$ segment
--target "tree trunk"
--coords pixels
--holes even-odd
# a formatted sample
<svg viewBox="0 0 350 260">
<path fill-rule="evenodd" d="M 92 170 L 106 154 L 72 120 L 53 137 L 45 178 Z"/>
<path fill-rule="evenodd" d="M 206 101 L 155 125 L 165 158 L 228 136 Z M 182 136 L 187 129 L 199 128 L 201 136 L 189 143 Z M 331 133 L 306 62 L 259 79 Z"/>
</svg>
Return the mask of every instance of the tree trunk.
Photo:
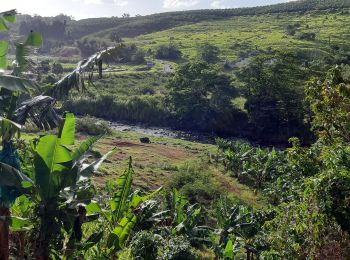
<svg viewBox="0 0 350 260">
<path fill-rule="evenodd" d="M 0 205 L 0 215 L 1 217 L 5 217 L 7 219 L 1 220 L 0 221 L 0 260 L 8 260 L 9 258 L 9 226 L 8 217 L 10 216 L 10 212 L 9 209 Z"/>
</svg>

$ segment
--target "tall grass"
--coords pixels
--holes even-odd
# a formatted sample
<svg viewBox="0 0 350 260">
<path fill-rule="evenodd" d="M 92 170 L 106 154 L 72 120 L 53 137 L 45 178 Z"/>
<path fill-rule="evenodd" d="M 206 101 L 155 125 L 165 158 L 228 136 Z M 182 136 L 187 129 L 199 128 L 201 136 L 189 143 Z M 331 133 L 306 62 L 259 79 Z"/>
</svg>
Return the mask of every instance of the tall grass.
<svg viewBox="0 0 350 260">
<path fill-rule="evenodd" d="M 125 121 L 133 123 L 143 123 L 155 125 L 167 125 L 172 123 L 172 118 L 170 113 L 164 105 L 163 96 L 157 95 L 152 96 L 147 95 L 143 96 L 133 96 L 129 97 L 125 96 L 103 96 L 91 99 L 92 98 L 85 98 L 71 99 L 65 102 L 63 109 L 81 115 L 88 115 L 118 121 Z"/>
</svg>

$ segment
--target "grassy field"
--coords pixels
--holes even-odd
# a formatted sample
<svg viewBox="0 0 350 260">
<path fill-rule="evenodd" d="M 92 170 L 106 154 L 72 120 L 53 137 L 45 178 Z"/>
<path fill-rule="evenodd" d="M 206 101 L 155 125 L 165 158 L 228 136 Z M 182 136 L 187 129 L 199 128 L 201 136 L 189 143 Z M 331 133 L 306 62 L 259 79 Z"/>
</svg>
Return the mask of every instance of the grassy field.
<svg viewBox="0 0 350 260">
<path fill-rule="evenodd" d="M 217 165 L 210 162 L 210 155 L 216 153 L 216 146 L 207 144 L 196 143 L 177 139 L 154 137 L 149 136 L 151 144 L 142 144 L 138 138 L 146 136 L 133 132 L 115 132 L 114 134 L 99 141 L 93 150 L 102 154 L 116 147 L 117 151 L 101 168 L 100 174 L 94 178 L 98 186 L 104 185 L 107 180 L 114 178 L 123 172 L 126 166 L 127 159 L 131 156 L 133 158 L 135 173 L 135 188 L 140 188 L 144 190 L 152 190 L 162 186 L 167 186 L 174 176 L 175 176 L 189 164 L 193 164 L 201 166 L 207 169 L 210 174 L 210 178 L 217 183 L 211 185 L 216 185 L 233 199 L 254 207 L 261 207 L 264 203 L 260 195 L 254 192 L 234 179 L 225 175 L 224 170 Z M 78 140 L 84 140 L 86 136 L 81 135 Z"/>
<path fill-rule="evenodd" d="M 146 50 L 151 49 L 161 44 L 167 44 L 170 40 L 178 45 L 186 58 L 195 58 L 197 47 L 206 42 L 209 42 L 219 47 L 222 51 L 221 56 L 222 60 L 233 60 L 237 59 L 242 51 L 266 50 L 269 48 L 283 50 L 292 50 L 305 51 L 315 55 L 321 54 L 330 55 L 330 44 L 346 45 L 350 38 L 350 29 L 347 25 L 350 21 L 350 14 L 333 14 L 311 13 L 306 15 L 292 14 L 250 16 L 242 16 L 220 21 L 213 21 L 201 22 L 196 24 L 177 27 L 172 29 L 127 39 L 126 43 L 134 43 L 139 46 L 141 46 Z M 298 39 L 297 36 L 290 36 L 286 35 L 286 29 L 288 25 L 299 24 L 299 32 L 306 33 L 311 32 L 316 34 L 316 40 L 312 41 Z"/>
<path fill-rule="evenodd" d="M 192 142 L 178 139 L 148 136 L 151 140 L 151 144 L 144 144 L 139 141 L 140 137 L 147 137 L 147 135 L 142 135 L 132 131 L 124 132 L 114 131 L 112 135 L 104 137 L 94 147 L 92 155 L 97 158 L 101 155 L 117 147 L 116 153 L 111 156 L 101 167 L 99 173 L 94 177 L 94 181 L 97 187 L 102 187 L 109 180 L 114 179 L 121 174 L 125 170 L 128 158 L 132 156 L 135 173 L 134 188 L 139 188 L 146 191 L 153 190 L 162 186 L 166 188 L 174 178 L 190 165 L 195 165 L 204 170 L 208 173 L 208 177 L 212 181 L 211 186 L 217 187 L 223 194 L 227 194 L 231 200 L 235 201 L 258 208 L 264 207 L 265 201 L 261 195 L 253 191 L 246 186 L 241 184 L 236 180 L 226 174 L 222 166 L 215 164 L 210 159 L 210 155 L 216 154 L 217 150 L 215 145 Z M 28 142 L 38 135 L 36 134 L 25 134 L 21 137 Z M 80 133 L 77 137 L 77 145 L 89 136 Z M 196 173 L 200 176 L 201 172 Z"/>
</svg>

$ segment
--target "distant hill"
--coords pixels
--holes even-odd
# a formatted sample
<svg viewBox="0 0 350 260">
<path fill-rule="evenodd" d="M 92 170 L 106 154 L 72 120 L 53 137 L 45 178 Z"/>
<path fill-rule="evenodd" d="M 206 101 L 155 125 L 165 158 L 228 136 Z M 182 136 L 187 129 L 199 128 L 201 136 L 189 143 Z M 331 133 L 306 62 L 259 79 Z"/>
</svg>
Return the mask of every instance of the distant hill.
<svg viewBox="0 0 350 260">
<path fill-rule="evenodd" d="M 302 0 L 272 5 L 247 8 L 223 9 L 199 10 L 175 12 L 171 12 L 128 18 L 119 18 L 115 17 L 109 18 L 97 18 L 85 19 L 77 21 L 70 21 L 67 28 L 70 32 L 70 36 L 74 39 L 78 39 L 89 34 L 93 34 L 99 37 L 104 36 L 112 32 L 116 33 L 121 37 L 134 37 L 140 35 L 168 29 L 183 25 L 192 24 L 203 21 L 212 20 L 219 20 L 237 16 L 257 15 L 278 13 L 305 12 L 317 10 L 332 10 L 350 7 L 350 0 Z"/>
</svg>

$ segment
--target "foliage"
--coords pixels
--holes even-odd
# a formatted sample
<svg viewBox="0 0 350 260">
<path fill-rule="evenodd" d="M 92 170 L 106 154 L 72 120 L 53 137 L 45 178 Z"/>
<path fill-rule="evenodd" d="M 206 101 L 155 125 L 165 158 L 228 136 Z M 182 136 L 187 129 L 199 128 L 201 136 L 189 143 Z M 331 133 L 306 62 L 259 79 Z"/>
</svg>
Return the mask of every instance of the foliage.
<svg viewBox="0 0 350 260">
<path fill-rule="evenodd" d="M 121 44 L 116 46 L 107 48 L 94 54 L 87 59 L 82 61 L 77 65 L 76 69 L 61 79 L 46 91 L 46 94 L 59 99 L 67 96 L 69 92 L 74 88 L 76 88 L 80 91 L 86 90 L 85 81 L 85 77 L 87 73 L 88 77 L 88 83 L 92 84 L 94 73 L 95 68 L 97 68 L 98 76 L 100 78 L 102 78 L 102 70 L 103 60 L 110 58 L 116 58 L 119 52 L 123 47 Z"/>
<path fill-rule="evenodd" d="M 213 67 L 204 62 L 192 62 L 179 66 L 178 70 L 169 83 L 169 95 L 168 102 L 172 111 L 177 119 L 180 125 L 187 128 L 205 131 L 223 132 L 221 133 L 229 132 L 232 134 L 233 130 L 230 125 L 226 125 L 227 122 L 232 122 L 232 125 L 240 120 L 244 121 L 244 116 L 240 116 L 238 111 L 233 108 L 231 104 L 231 100 L 236 94 L 236 89 L 232 87 L 230 78 Z"/>
<path fill-rule="evenodd" d="M 180 50 L 178 48 L 174 43 L 170 42 L 169 45 L 164 45 L 158 46 L 155 52 L 155 58 L 159 59 L 172 60 L 177 60 L 181 58 L 182 54 Z"/>
<path fill-rule="evenodd" d="M 349 80 L 343 77 L 341 68 L 333 68 L 328 74 L 324 82 L 317 79 L 314 79 L 307 84 L 306 91 L 306 97 L 310 104 L 312 112 L 314 113 L 312 124 L 313 124 L 313 128 L 318 134 L 319 138 L 323 138 L 325 142 L 331 143 L 339 141 L 348 143 L 350 140 L 349 132 L 350 126 L 349 114 L 350 90 Z"/>
<path fill-rule="evenodd" d="M 220 50 L 217 46 L 207 43 L 205 43 L 199 48 L 198 53 L 199 58 L 208 63 L 216 63 L 219 59 Z"/>
<path fill-rule="evenodd" d="M 285 55 L 270 55 L 258 57 L 251 62 L 248 67 L 244 68 L 238 75 L 242 82 L 244 82 L 247 101 L 245 107 L 248 112 L 249 120 L 252 125 L 252 130 L 257 139 L 272 143 L 277 141 L 280 142 L 294 136 L 303 137 L 303 139 L 308 138 L 308 130 L 303 120 L 304 118 L 303 91 L 300 84 L 306 76 L 308 72 L 300 67 L 297 60 L 293 56 Z"/>
<path fill-rule="evenodd" d="M 89 135 L 95 136 L 108 135 L 112 133 L 112 129 L 110 127 L 107 122 L 99 120 L 95 119 L 97 118 L 89 117 L 87 117 L 89 116 L 77 119 L 77 121 L 76 128 L 78 132 Z"/>
<path fill-rule="evenodd" d="M 169 190 L 177 189 L 188 198 L 191 203 L 198 203 L 204 205 L 216 200 L 222 195 L 220 188 L 216 181 L 213 177 L 210 171 L 193 163 L 187 163 L 178 168 L 176 175 L 171 178 L 168 185 Z M 208 182 L 212 183 L 208 188 Z"/>
<path fill-rule="evenodd" d="M 53 62 L 52 67 L 51 69 L 52 73 L 57 74 L 62 74 L 64 70 L 63 71 L 63 67 L 62 64 L 58 63 L 54 63 Z"/>
<path fill-rule="evenodd" d="M 86 154 L 96 139 L 90 139 L 81 144 L 79 148 L 73 151 L 68 150 L 66 146 L 74 144 L 74 135 L 75 131 L 74 118 L 71 114 L 66 114 L 65 124 L 61 127 L 58 135 L 49 135 L 43 136 L 38 140 L 32 144 L 33 161 L 31 162 L 32 166 L 24 168 L 29 172 L 22 173 L 9 165 L 1 164 L 2 176 L 2 185 L 6 184 L 18 187 L 22 193 L 26 194 L 35 204 L 35 211 L 39 216 L 39 223 L 36 256 L 44 259 L 48 259 L 51 249 L 60 250 L 63 248 L 62 242 L 63 242 L 60 230 L 64 228 L 69 235 L 68 250 L 73 250 L 76 242 L 80 241 L 81 237 L 81 226 L 85 217 L 85 209 L 80 205 L 92 199 L 94 193 L 94 189 L 89 179 L 107 157 L 110 153 L 95 162 L 86 164 L 85 161 Z"/>
</svg>

